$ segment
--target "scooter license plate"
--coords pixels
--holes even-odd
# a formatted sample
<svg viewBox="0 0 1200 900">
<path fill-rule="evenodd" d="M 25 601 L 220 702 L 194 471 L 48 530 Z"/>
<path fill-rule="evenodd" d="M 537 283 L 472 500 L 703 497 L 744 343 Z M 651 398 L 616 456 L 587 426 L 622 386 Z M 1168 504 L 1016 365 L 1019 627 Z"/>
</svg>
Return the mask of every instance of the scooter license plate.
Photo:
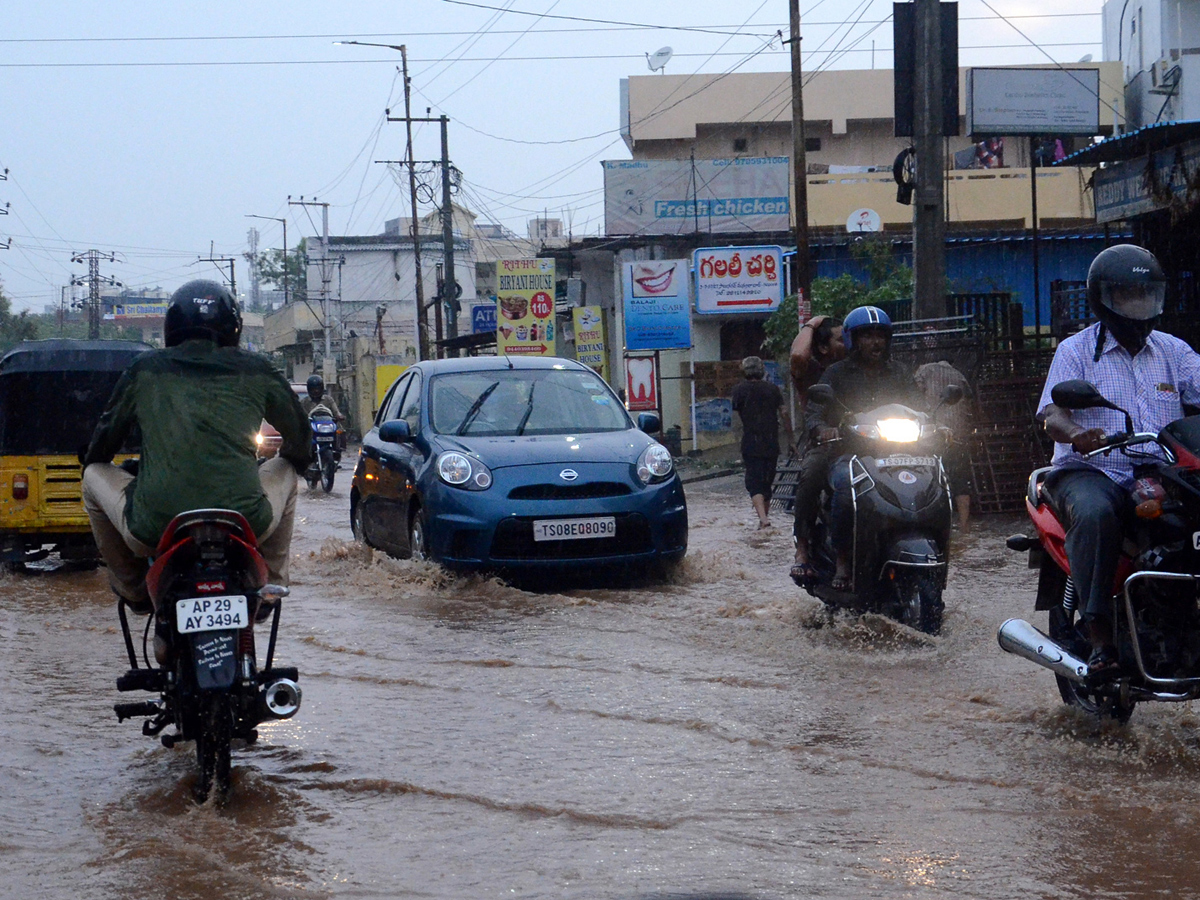
<svg viewBox="0 0 1200 900">
<path fill-rule="evenodd" d="M 876 460 L 877 468 L 901 467 L 905 468 L 922 467 L 935 467 L 937 463 L 936 458 L 932 457 L 897 456 L 892 456 L 885 458 L 880 458 Z"/>
<path fill-rule="evenodd" d="M 177 628 L 179 633 L 188 633 L 245 628 L 249 625 L 248 606 L 246 596 L 212 596 L 182 599 L 176 602 Z"/>
</svg>

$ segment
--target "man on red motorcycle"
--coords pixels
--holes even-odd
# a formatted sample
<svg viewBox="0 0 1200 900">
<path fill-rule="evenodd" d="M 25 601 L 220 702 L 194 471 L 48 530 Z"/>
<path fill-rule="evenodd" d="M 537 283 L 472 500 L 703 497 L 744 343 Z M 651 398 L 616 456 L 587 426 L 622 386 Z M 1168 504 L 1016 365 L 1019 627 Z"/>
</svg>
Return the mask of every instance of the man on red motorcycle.
<svg viewBox="0 0 1200 900">
<path fill-rule="evenodd" d="M 1123 431 L 1126 425 L 1123 414 L 1102 407 L 1070 411 L 1054 406 L 1050 394 L 1055 385 L 1074 378 L 1089 381 L 1109 400 L 1131 414 L 1134 432 L 1157 432 L 1184 414 L 1184 404 L 1200 405 L 1200 356 L 1184 341 L 1153 329 L 1163 311 L 1166 283 L 1164 272 L 1154 255 L 1141 247 L 1125 244 L 1104 249 L 1091 263 L 1087 278 L 1088 300 L 1098 322 L 1058 344 L 1039 404 L 1038 416 L 1055 445 L 1053 469 L 1043 485 L 1066 530 L 1065 548 L 1092 650 L 1088 663 L 1092 672 L 1117 671 L 1110 603 L 1125 529 L 1134 511 L 1130 493 L 1134 480 L 1132 460 L 1120 451 L 1085 459 L 1083 455 L 1103 447 L 1106 436 Z"/>
<path fill-rule="evenodd" d="M 121 377 L 96 428 L 84 458 L 83 501 L 114 591 L 138 611 L 151 611 L 145 580 L 149 558 L 173 516 L 192 509 L 223 508 L 242 513 L 256 534 L 271 582 L 286 585 L 296 497 L 296 475 L 307 467 L 312 450 L 309 421 L 288 383 L 264 357 L 238 348 L 242 322 L 235 300 L 224 287 L 212 281 L 194 280 L 174 292 L 164 322 L 165 349 L 141 355 Z M 284 438 L 279 456 L 258 466 L 252 436 L 266 417 Z M 110 463 L 135 426 L 140 429 L 141 447 L 137 477 Z"/>
</svg>

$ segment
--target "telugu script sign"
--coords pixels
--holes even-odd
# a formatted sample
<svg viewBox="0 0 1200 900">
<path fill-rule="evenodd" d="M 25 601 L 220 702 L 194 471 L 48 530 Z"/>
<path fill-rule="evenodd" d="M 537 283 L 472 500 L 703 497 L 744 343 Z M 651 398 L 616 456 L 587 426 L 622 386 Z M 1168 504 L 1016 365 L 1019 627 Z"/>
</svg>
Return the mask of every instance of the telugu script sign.
<svg viewBox="0 0 1200 900">
<path fill-rule="evenodd" d="M 696 311 L 701 315 L 773 312 L 783 300 L 782 249 L 777 246 L 752 246 L 735 248 L 702 248 L 695 251 L 694 258 L 696 285 Z"/>
</svg>

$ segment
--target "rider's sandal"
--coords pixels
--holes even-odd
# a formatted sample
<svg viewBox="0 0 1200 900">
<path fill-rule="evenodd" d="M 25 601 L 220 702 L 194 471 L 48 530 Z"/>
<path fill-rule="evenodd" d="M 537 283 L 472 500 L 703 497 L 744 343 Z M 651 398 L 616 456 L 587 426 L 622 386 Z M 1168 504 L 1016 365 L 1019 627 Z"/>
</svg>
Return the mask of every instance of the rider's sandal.
<svg viewBox="0 0 1200 900">
<path fill-rule="evenodd" d="M 1099 680 L 1108 680 L 1116 677 L 1120 674 L 1119 657 L 1116 649 L 1110 645 L 1104 645 L 1094 649 L 1087 660 L 1089 677 Z"/>
<path fill-rule="evenodd" d="M 816 569 L 809 563 L 805 562 L 795 562 L 791 567 L 789 574 L 794 583 L 798 586 L 803 588 L 807 588 L 812 586 L 816 583 L 818 576 Z"/>
</svg>

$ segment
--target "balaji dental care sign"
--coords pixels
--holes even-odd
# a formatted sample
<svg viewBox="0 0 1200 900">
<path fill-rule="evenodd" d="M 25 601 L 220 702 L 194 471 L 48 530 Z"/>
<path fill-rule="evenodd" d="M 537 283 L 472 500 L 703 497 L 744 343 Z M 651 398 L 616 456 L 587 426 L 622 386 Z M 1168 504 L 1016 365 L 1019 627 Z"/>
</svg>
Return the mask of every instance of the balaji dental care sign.
<svg viewBox="0 0 1200 900">
<path fill-rule="evenodd" d="M 694 256 L 697 313 L 703 315 L 773 312 L 783 300 L 784 288 L 782 273 L 782 249 L 777 246 L 749 246 L 751 247 L 702 248 L 695 251 Z"/>
<path fill-rule="evenodd" d="M 688 269 L 688 260 L 644 260 L 623 264 L 623 301 L 625 350 L 632 351 L 686 349 L 691 348 Z"/>
</svg>

